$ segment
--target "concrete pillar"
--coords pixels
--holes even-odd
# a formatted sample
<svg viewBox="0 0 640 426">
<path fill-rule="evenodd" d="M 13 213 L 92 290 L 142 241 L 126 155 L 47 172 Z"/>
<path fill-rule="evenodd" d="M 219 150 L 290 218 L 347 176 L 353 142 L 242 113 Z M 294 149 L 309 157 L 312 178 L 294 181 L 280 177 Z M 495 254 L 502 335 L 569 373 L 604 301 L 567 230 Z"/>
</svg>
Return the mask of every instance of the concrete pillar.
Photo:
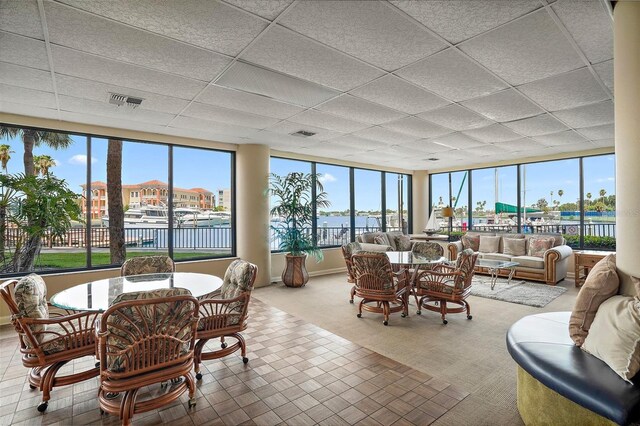
<svg viewBox="0 0 640 426">
<path fill-rule="evenodd" d="M 249 144 L 240 145 L 236 155 L 236 232 L 237 256 L 258 265 L 259 271 L 255 284 L 256 288 L 270 284 L 271 268 L 271 257 L 269 239 L 269 198 L 266 192 L 268 185 L 268 178 L 270 167 L 270 149 L 265 145 Z"/>
<path fill-rule="evenodd" d="M 636 294 L 629 279 L 629 274 L 640 278 L 640 263 L 637 258 L 640 251 L 640 168 L 637 163 L 640 158 L 640 78 L 640 2 L 618 1 L 614 9 L 614 81 L 615 103 L 615 144 L 616 164 L 617 264 L 622 280 L 622 293 L 627 294 Z"/>
<path fill-rule="evenodd" d="M 429 209 L 429 175 L 427 171 L 413 171 L 412 183 L 413 211 L 413 233 L 421 233 L 426 227 L 428 219 Z"/>
</svg>

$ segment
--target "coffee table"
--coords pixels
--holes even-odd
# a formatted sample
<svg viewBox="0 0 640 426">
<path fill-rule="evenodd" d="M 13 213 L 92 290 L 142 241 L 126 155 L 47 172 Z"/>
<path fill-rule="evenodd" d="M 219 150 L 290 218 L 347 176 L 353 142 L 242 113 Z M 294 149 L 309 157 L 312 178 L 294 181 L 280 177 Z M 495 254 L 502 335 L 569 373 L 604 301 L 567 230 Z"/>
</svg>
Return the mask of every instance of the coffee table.
<svg viewBox="0 0 640 426">
<path fill-rule="evenodd" d="M 486 259 L 478 259 L 475 266 L 483 267 L 487 269 L 491 277 L 490 286 L 493 291 L 497 281 L 499 271 L 509 269 L 508 283 L 510 283 L 515 272 L 515 268 L 520 265 L 518 262 L 498 260 Z"/>
</svg>

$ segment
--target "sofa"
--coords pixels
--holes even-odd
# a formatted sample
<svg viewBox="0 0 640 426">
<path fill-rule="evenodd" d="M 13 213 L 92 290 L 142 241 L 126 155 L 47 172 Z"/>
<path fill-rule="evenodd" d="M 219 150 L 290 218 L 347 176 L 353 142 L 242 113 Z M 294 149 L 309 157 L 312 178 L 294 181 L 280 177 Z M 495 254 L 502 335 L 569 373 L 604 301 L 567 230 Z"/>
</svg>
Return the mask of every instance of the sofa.
<svg viewBox="0 0 640 426">
<path fill-rule="evenodd" d="M 402 247 L 398 247 L 397 238 L 403 235 L 403 233 L 399 231 L 382 232 L 365 232 L 356 236 L 356 241 L 361 244 L 363 250 L 372 251 L 397 251 L 410 250 L 412 246 Z M 385 242 L 380 242 L 382 238 Z"/>
<path fill-rule="evenodd" d="M 565 244 L 565 240 L 561 234 L 542 234 L 538 233 L 530 234 L 479 232 L 469 232 L 464 235 L 472 238 L 480 236 L 499 237 L 499 243 L 496 251 L 490 252 L 479 251 L 478 259 L 502 260 L 520 263 L 515 269 L 513 278 L 538 281 L 553 285 L 566 278 L 568 269 L 569 259 L 573 252 L 571 247 Z M 540 237 L 549 239 L 553 238 L 552 246 L 539 256 L 532 256 L 528 255 L 531 239 Z M 525 254 L 517 256 L 505 253 L 505 238 L 514 239 L 525 239 Z M 462 238 L 460 241 L 452 242 L 447 245 L 450 260 L 456 259 L 458 254 L 465 248 Z M 475 269 L 476 273 L 489 274 L 488 268 L 476 265 Z M 508 276 L 510 270 L 499 271 L 499 276 Z"/>
</svg>

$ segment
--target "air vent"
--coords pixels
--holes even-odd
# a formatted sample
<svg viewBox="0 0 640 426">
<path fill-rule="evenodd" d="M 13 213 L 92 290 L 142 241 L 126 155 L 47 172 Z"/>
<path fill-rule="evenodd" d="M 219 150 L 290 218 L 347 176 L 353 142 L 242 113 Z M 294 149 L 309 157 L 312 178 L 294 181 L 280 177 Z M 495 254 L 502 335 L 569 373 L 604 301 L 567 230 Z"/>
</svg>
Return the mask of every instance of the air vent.
<svg viewBox="0 0 640 426">
<path fill-rule="evenodd" d="M 108 102 L 115 105 L 120 106 L 126 105 L 132 108 L 136 108 L 142 103 L 143 99 L 135 97 L 114 93 L 110 93 L 110 96 Z"/>
<path fill-rule="evenodd" d="M 316 134 L 317 133 L 303 130 L 300 130 L 298 131 L 290 134 L 293 136 L 302 137 L 310 137 Z"/>
<path fill-rule="evenodd" d="M 440 159 L 432 157 L 431 158 L 427 158 L 428 161 L 437 161 Z"/>
</svg>

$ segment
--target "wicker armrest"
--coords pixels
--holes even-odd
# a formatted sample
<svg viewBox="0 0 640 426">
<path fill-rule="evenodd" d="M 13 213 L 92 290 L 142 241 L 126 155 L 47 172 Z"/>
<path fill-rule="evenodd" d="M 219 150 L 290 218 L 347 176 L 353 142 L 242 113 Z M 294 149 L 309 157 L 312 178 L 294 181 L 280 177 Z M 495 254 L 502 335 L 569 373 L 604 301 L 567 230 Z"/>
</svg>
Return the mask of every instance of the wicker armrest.
<svg viewBox="0 0 640 426">
<path fill-rule="evenodd" d="M 250 293 L 246 292 L 234 298 L 228 299 L 207 299 L 199 301 L 199 311 L 200 317 L 198 329 L 200 332 L 220 329 L 232 326 L 241 325 L 246 321 L 249 301 L 250 297 Z"/>
<path fill-rule="evenodd" d="M 455 283 L 462 274 L 460 271 L 445 272 L 441 272 L 426 270 L 421 272 L 416 278 L 416 286 L 423 288 L 427 288 L 432 291 L 440 292 L 444 292 L 445 287 L 454 288 L 454 292 L 459 289 L 455 287 Z"/>
</svg>

